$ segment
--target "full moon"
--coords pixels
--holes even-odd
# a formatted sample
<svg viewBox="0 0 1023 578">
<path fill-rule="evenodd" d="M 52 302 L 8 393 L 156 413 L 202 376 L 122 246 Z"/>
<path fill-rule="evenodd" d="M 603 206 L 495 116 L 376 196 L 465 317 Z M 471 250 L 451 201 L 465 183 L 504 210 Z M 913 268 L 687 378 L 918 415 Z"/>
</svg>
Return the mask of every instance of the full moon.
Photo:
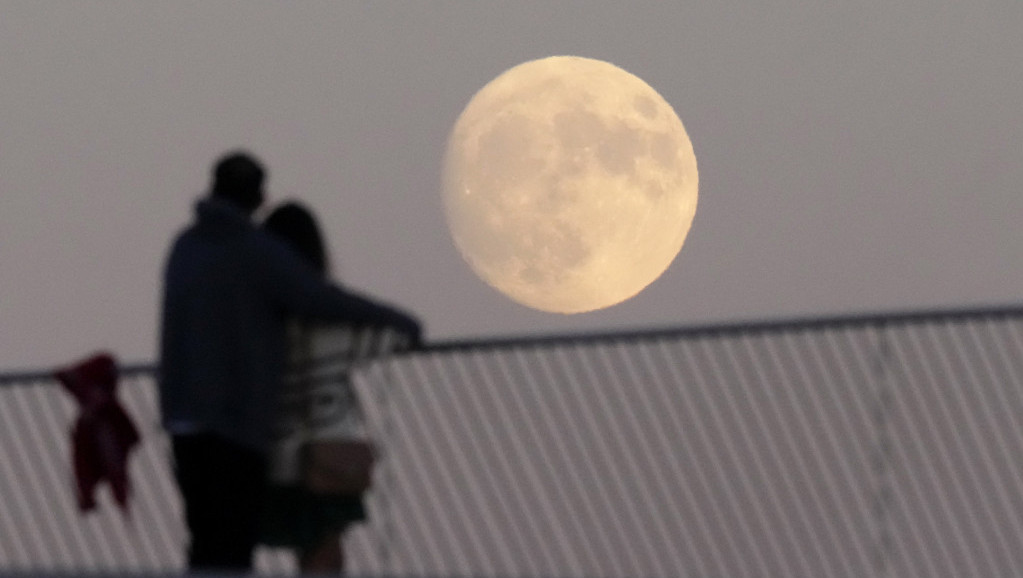
<svg viewBox="0 0 1023 578">
<path fill-rule="evenodd" d="M 457 119 L 449 137 L 443 170 L 443 196 L 449 228 L 460 254 L 482 280 L 518 303 L 547 312 L 578 313 L 606 308 L 635 296 L 662 274 L 677 256 L 688 234 L 697 206 L 698 176 L 694 150 L 683 124 L 670 105 L 643 80 L 610 63 L 581 57 L 557 56 L 522 63 L 504 72 L 477 92 Z"/>
</svg>

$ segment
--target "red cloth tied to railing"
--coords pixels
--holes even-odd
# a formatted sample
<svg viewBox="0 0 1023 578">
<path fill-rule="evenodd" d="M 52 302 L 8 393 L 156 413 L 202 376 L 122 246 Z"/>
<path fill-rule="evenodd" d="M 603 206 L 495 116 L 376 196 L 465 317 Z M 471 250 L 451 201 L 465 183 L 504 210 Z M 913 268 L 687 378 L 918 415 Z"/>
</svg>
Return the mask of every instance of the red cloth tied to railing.
<svg viewBox="0 0 1023 578">
<path fill-rule="evenodd" d="M 76 481 L 78 506 L 84 513 L 96 508 L 95 492 L 101 482 L 108 481 L 118 506 L 126 513 L 130 488 L 127 470 L 127 463 L 130 452 L 140 439 L 139 432 L 116 398 L 118 371 L 116 362 L 110 354 L 100 353 L 70 366 L 57 370 L 54 375 L 79 404 L 80 413 L 72 429 L 73 464 Z"/>
</svg>

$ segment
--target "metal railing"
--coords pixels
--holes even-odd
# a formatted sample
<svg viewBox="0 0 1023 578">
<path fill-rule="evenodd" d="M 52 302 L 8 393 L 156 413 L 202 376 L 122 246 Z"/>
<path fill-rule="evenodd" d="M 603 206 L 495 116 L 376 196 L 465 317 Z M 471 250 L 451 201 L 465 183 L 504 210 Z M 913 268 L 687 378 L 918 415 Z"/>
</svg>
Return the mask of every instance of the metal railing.
<svg viewBox="0 0 1023 578">
<path fill-rule="evenodd" d="M 587 577 L 652 576 L 941 576 L 974 577 L 1023 575 L 1023 306 L 1002 308 L 851 317 L 583 336 L 445 344 L 367 365 L 356 372 L 356 386 L 384 456 L 369 503 L 369 520 L 349 535 L 350 570 L 354 575 Z M 184 537 L 176 491 L 170 481 L 166 440 L 156 424 L 155 394 L 148 367 L 133 367 L 123 381 L 121 399 L 144 432 L 145 442 L 130 464 L 135 491 L 130 520 L 124 521 L 109 501 L 84 519 L 75 511 L 67 441 L 74 405 L 42 372 L 0 376 L 0 571 L 166 572 L 181 569 Z M 263 572 L 294 572 L 294 562 L 286 552 L 263 551 L 258 565 Z"/>
</svg>

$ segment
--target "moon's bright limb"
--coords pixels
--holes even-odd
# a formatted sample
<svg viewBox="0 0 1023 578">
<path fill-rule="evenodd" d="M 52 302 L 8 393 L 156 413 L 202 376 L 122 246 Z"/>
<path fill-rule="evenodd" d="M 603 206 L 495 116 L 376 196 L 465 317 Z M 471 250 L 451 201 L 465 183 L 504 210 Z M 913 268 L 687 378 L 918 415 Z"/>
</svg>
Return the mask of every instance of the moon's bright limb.
<svg viewBox="0 0 1023 578">
<path fill-rule="evenodd" d="M 540 310 L 563 313 L 585 312 L 612 306 L 637 294 L 664 272 L 683 246 L 696 210 L 698 178 L 695 155 L 685 128 L 669 104 L 641 79 L 605 61 L 559 55 L 527 62 L 509 69 L 482 88 L 469 102 L 451 131 L 445 161 L 443 190 L 449 226 L 457 248 L 480 278 L 515 301 Z"/>
</svg>

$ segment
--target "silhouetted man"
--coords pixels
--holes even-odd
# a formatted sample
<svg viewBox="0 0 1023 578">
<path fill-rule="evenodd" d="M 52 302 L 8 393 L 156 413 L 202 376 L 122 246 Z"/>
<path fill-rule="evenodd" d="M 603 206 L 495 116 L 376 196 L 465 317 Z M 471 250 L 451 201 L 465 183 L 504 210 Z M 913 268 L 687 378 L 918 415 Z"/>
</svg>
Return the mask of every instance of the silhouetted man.
<svg viewBox="0 0 1023 578">
<path fill-rule="evenodd" d="M 329 321 L 380 322 L 381 317 L 419 341 L 420 325 L 407 314 L 356 295 L 330 284 L 294 251 L 253 225 L 251 215 L 262 204 L 265 172 L 259 161 L 245 152 L 227 154 L 215 164 L 210 195 L 197 203 L 195 221 L 176 238 L 165 269 L 161 341 L 160 395 L 163 425 L 172 436 L 176 478 L 184 501 L 186 520 L 191 536 L 189 563 L 191 569 L 244 571 L 250 569 L 265 482 L 266 455 L 286 358 L 285 318 L 292 315 Z"/>
</svg>

